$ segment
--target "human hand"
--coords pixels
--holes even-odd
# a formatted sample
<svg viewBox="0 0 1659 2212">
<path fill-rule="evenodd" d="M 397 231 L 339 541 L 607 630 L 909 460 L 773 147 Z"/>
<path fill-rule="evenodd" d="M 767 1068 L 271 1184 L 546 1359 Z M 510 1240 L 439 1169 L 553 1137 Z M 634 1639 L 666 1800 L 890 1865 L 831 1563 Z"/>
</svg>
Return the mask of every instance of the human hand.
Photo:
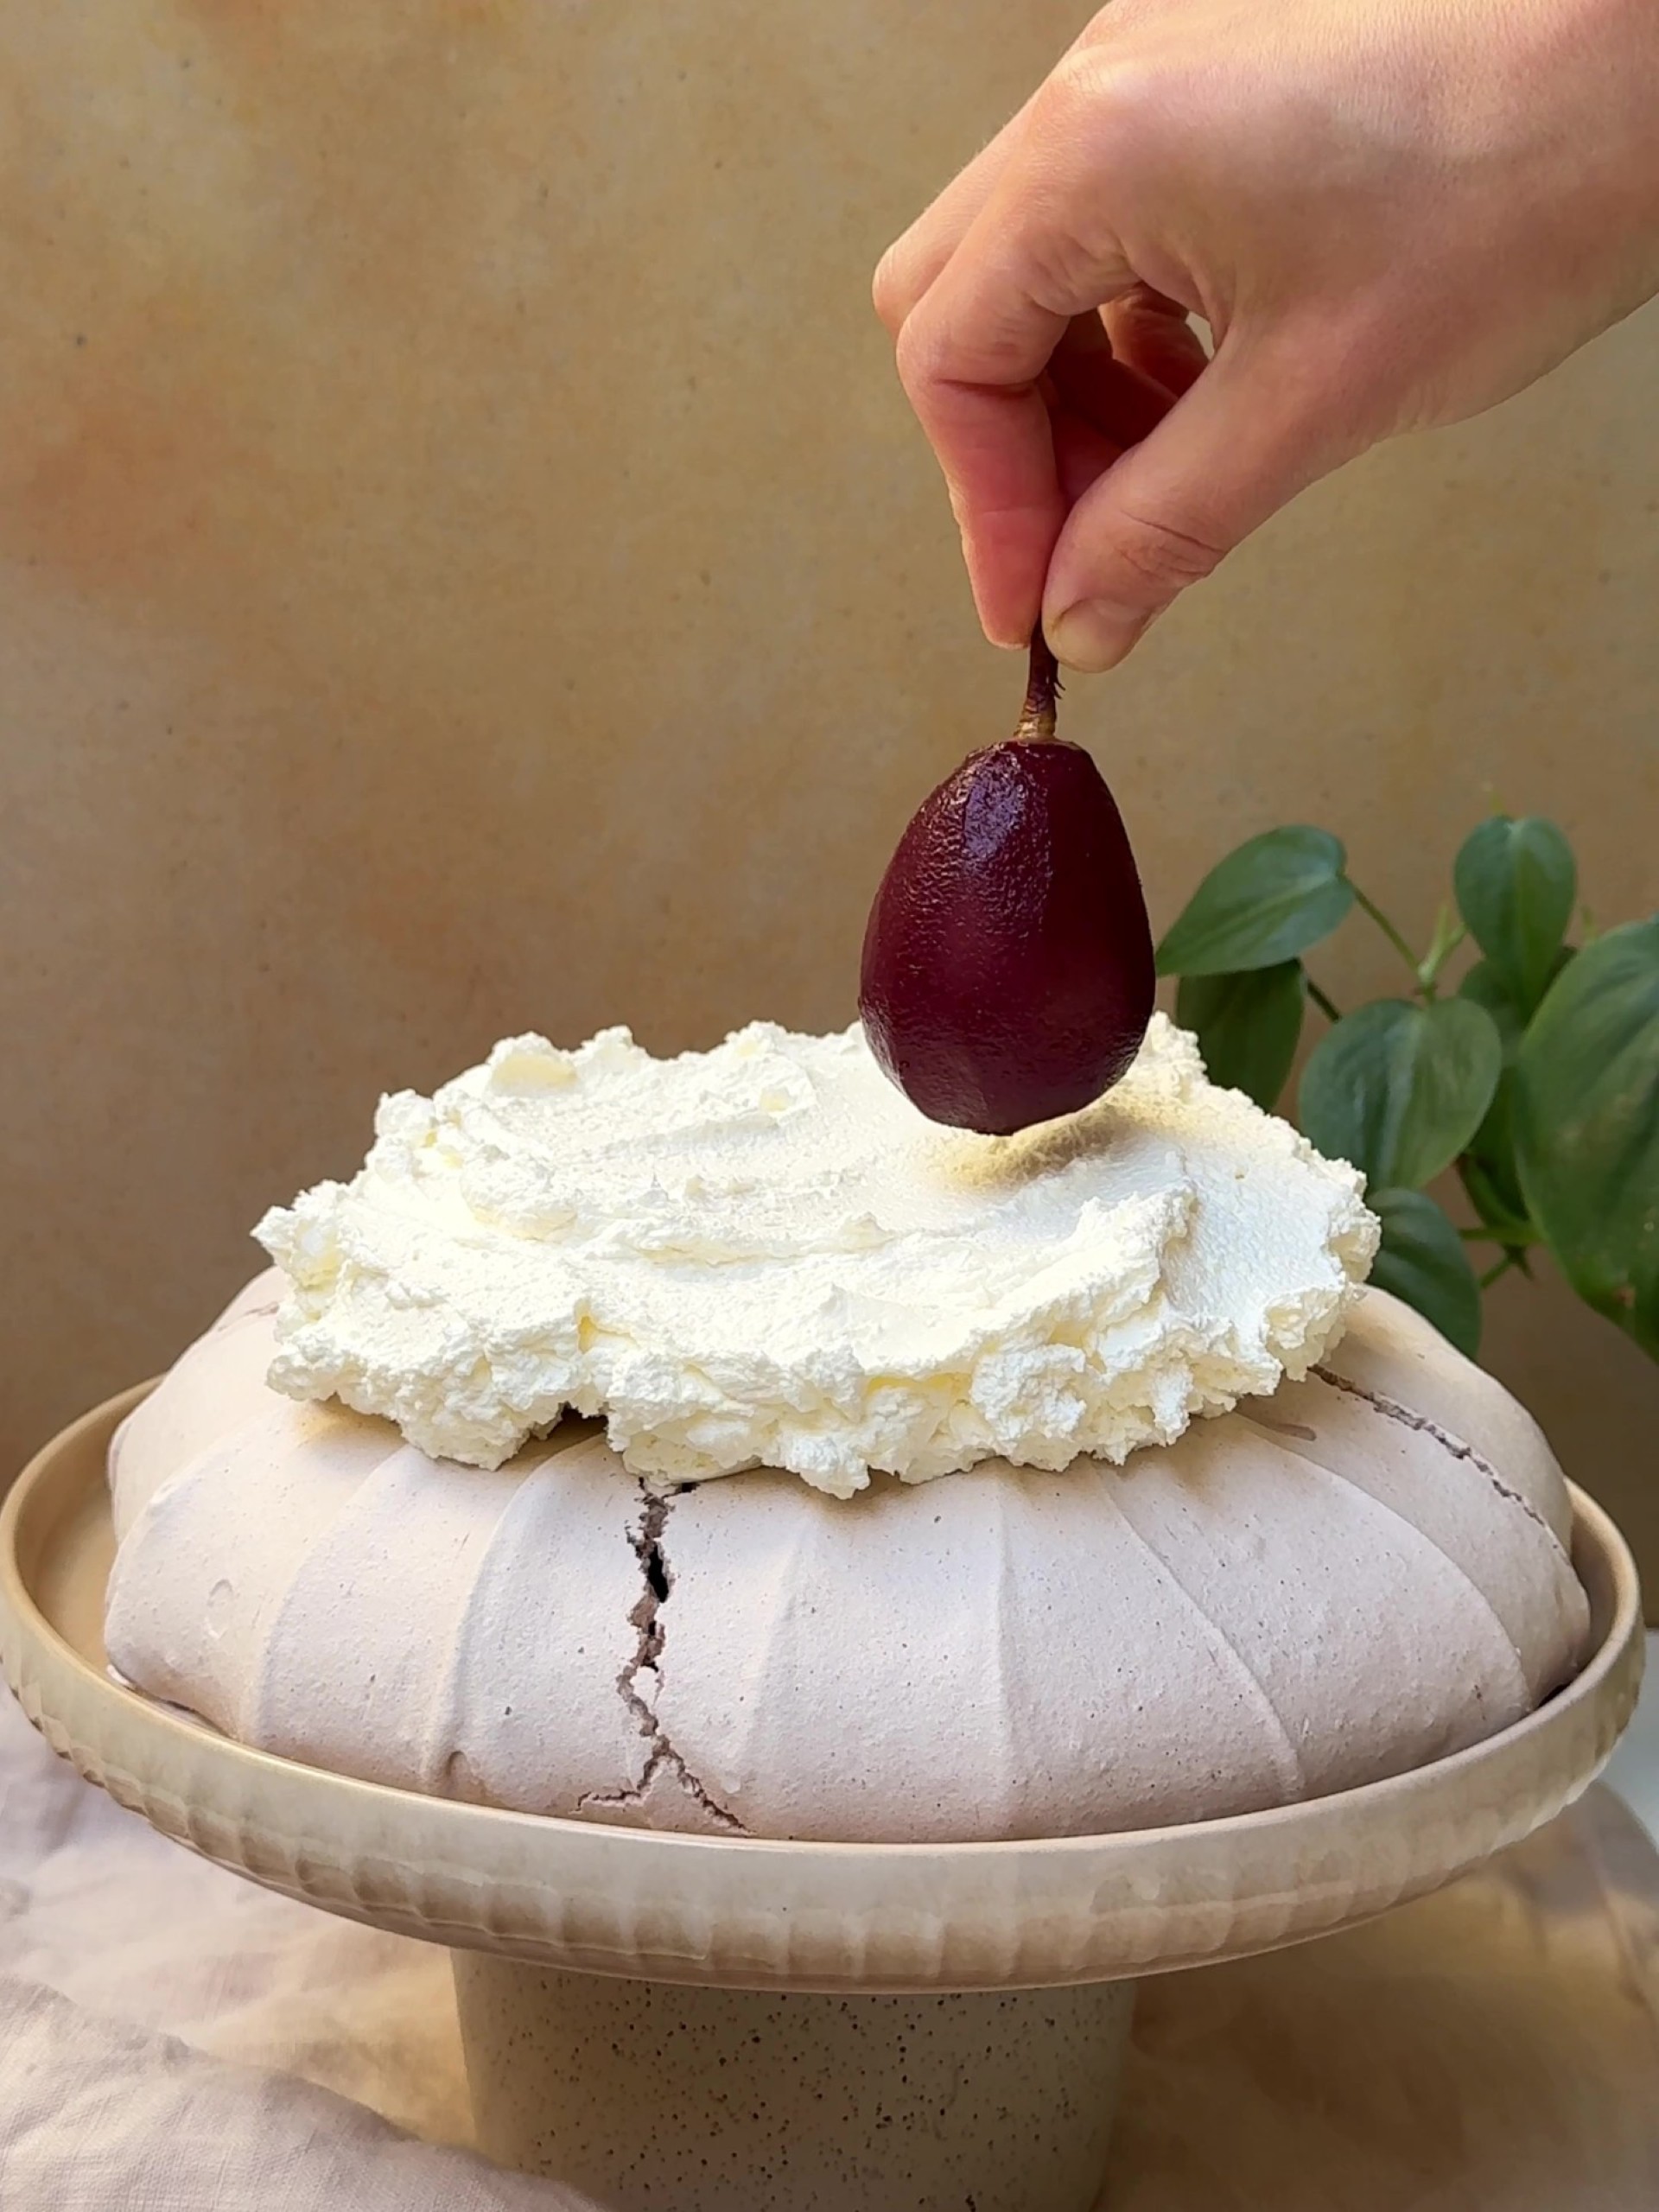
<svg viewBox="0 0 1659 2212">
<path fill-rule="evenodd" d="M 1306 486 L 1385 437 L 1476 414 L 1521 389 L 1659 290 L 1659 14 L 1647 0 L 1112 0 L 1033 98 L 884 257 L 875 282 L 876 307 L 895 337 L 902 381 L 944 468 L 982 625 L 993 642 L 1023 645 L 1040 617 L 1058 658 L 1080 671 L 1114 666 L 1174 597 Z M 1210 325 L 1211 359 L 1187 315 Z"/>
</svg>

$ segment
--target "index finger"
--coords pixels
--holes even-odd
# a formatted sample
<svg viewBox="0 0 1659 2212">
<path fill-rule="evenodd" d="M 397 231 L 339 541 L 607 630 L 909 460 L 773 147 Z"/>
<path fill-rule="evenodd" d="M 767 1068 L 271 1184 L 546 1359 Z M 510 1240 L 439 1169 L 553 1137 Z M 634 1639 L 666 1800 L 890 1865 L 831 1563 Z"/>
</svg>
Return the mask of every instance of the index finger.
<svg viewBox="0 0 1659 2212">
<path fill-rule="evenodd" d="M 946 264 L 995 187 L 1035 99 L 1034 94 L 937 195 L 930 205 L 884 253 L 874 276 L 873 294 L 877 314 L 895 340 L 910 314 Z"/>
<path fill-rule="evenodd" d="M 1021 153 L 1013 156 L 953 255 L 909 315 L 899 335 L 900 378 L 944 473 L 982 623 L 993 642 L 1016 645 L 1028 639 L 1039 615 L 1045 577 L 1066 512 L 1040 378 L 1073 317 L 1126 293 L 1139 282 L 1115 238 L 1090 243 L 1071 215 L 1080 179 L 1075 147 L 1058 168 Z"/>
</svg>

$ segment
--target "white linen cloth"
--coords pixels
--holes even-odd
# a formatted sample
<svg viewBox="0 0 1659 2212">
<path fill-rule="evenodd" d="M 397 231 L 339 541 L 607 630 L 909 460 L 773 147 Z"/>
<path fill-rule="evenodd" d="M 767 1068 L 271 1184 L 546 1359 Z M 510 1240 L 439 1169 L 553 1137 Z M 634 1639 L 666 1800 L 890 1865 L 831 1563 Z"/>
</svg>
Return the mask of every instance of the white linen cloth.
<svg viewBox="0 0 1659 2212">
<path fill-rule="evenodd" d="M 0 1691 L 0 2206 L 11 2212 L 592 2212 L 573 2191 L 493 2169 L 467 2151 L 469 2120 L 447 1958 L 438 1948 L 360 1929 L 263 1891 L 162 1840 L 57 1762 Z M 1150 1981 L 1141 1993 L 1104 2212 L 1652 2212 L 1659 2202 L 1659 1853 L 1617 1799 L 1599 1789 L 1546 1832 L 1448 1891 L 1351 1933 L 1270 1957 Z"/>
</svg>

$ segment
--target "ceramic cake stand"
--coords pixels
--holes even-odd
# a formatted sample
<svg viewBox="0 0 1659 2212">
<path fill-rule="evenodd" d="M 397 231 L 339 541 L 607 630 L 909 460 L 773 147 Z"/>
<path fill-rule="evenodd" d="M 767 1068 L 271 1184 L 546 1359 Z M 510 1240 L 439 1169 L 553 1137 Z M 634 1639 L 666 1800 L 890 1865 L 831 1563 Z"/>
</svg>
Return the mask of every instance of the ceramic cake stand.
<svg viewBox="0 0 1659 2212">
<path fill-rule="evenodd" d="M 558 2177 L 622 2212 L 1088 2212 L 1103 2182 L 1116 2082 L 1138 1976 L 1260 1952 L 1343 1928 L 1441 1885 L 1548 1820 L 1586 1788 L 1604 1763 L 1633 1707 L 1643 1650 L 1635 1571 L 1618 1530 L 1576 1491 L 1574 1557 L 1592 1602 L 1592 1654 L 1576 1680 L 1543 1708 L 1486 1743 L 1407 1775 L 1319 1801 L 1213 1822 L 1108 1836 L 974 1845 L 817 1845 L 683 1836 L 521 1815 L 368 1784 L 248 1750 L 118 1685 L 106 1673 L 100 1625 L 113 1542 L 103 1471 L 107 1440 L 136 1391 L 86 1415 L 30 1464 L 0 1513 L 0 1659 L 29 1715 L 60 1754 L 164 1834 L 273 1889 L 350 1918 L 450 1947 L 480 2148 L 502 2163 Z"/>
</svg>

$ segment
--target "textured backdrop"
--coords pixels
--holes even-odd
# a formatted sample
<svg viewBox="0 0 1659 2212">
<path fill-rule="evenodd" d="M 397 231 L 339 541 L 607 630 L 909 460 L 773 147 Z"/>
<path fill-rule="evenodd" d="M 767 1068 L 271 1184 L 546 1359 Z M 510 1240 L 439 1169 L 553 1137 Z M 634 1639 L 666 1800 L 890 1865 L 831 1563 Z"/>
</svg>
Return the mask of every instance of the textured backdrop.
<svg viewBox="0 0 1659 2212">
<path fill-rule="evenodd" d="M 847 1020 L 866 901 L 909 807 L 956 758 L 1011 722 L 1020 672 L 976 640 L 945 505 L 866 302 L 877 251 L 1028 88 L 1087 10 L 1054 0 L 846 0 L 651 9 L 556 0 L 0 0 L 0 1027 L 8 1078 L 0 1170 L 0 1465 L 86 1402 L 160 1363 L 255 1263 L 245 1231 L 270 1198 L 358 1160 L 378 1090 L 442 1079 L 505 1031 L 535 1026 L 565 1041 L 622 1020 L 658 1048 L 704 1042 L 756 1013 L 814 1026 Z M 1618 918 L 1656 898 L 1659 323 L 1649 315 L 1481 423 L 1395 447 L 1306 498 L 1172 616 L 1122 676 L 1076 688 L 1067 727 L 1094 747 L 1125 807 L 1160 923 L 1226 844 L 1281 818 L 1319 821 L 1347 836 L 1366 887 L 1423 933 L 1459 835 L 1490 803 L 1555 813 L 1574 836 L 1597 912 Z M 1543 1414 L 1573 1471 L 1605 1492 L 1659 1558 L 1655 1372 L 1564 1296 L 1507 1285 L 1491 1356 Z M 1389 955 L 1356 919 L 1320 965 L 1338 995 L 1386 984 Z"/>
</svg>

